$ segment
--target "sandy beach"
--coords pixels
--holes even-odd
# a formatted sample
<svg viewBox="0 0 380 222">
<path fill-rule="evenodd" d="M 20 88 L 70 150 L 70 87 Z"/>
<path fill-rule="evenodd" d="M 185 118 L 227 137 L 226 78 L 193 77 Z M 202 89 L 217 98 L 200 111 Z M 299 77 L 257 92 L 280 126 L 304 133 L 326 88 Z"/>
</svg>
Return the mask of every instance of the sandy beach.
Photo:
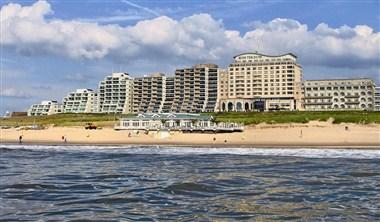
<svg viewBox="0 0 380 222">
<path fill-rule="evenodd" d="M 82 127 L 51 127 L 41 130 L 22 130 L 14 128 L 6 129 L 1 129 L 0 139 L 1 143 L 18 143 L 20 134 L 23 138 L 23 143 L 60 144 L 131 144 L 192 145 L 224 145 L 255 146 L 317 146 L 357 147 L 380 148 L 380 124 L 363 125 L 351 124 L 333 124 L 326 122 L 311 122 L 307 124 L 277 124 L 273 125 L 261 124 L 254 126 L 246 126 L 244 132 L 215 134 L 209 133 L 192 133 L 170 132 L 151 132 L 147 135 L 142 131 L 116 131 L 111 128 L 106 128 L 95 130 L 86 130 Z M 66 142 L 61 138 L 66 137 Z"/>
</svg>

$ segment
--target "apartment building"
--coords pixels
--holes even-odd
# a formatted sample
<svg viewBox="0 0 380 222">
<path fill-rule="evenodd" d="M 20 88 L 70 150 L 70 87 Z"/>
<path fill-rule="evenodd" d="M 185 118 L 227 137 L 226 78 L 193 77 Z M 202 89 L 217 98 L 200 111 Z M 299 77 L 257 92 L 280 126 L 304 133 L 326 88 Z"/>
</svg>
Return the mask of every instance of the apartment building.
<svg viewBox="0 0 380 222">
<path fill-rule="evenodd" d="M 234 62 L 229 65 L 227 75 L 220 79 L 220 107 L 220 111 L 246 111 L 259 110 L 263 111 L 274 110 L 303 110 L 302 101 L 302 69 L 301 65 L 297 63 L 297 58 L 294 54 L 290 53 L 277 56 L 266 55 L 255 52 L 241 54 L 234 57 Z"/>
<path fill-rule="evenodd" d="M 128 73 L 113 73 L 110 75 L 105 77 L 105 79 L 99 83 L 97 102 L 98 112 L 103 113 L 132 113 L 132 106 L 133 80 Z"/>
<path fill-rule="evenodd" d="M 218 95 L 217 110 L 220 111 L 221 111 L 222 108 L 220 104 L 222 103 L 220 101 L 228 99 L 229 89 L 229 78 L 228 71 L 223 69 L 221 69 L 219 70 L 218 81 Z"/>
<path fill-rule="evenodd" d="M 39 104 L 32 104 L 27 113 L 28 116 L 39 116 L 56 114 L 62 112 L 62 106 L 60 103 L 59 105 L 57 101 L 50 100 L 52 101 L 43 101 Z"/>
<path fill-rule="evenodd" d="M 376 111 L 380 111 L 380 87 L 376 87 L 375 89 L 374 100 L 374 110 Z"/>
<path fill-rule="evenodd" d="M 167 78 L 164 74 L 160 73 L 154 73 L 153 75 L 135 78 L 133 81 L 133 113 L 158 113 L 162 112 L 163 107 L 166 96 L 166 78 Z"/>
<path fill-rule="evenodd" d="M 212 112 L 216 111 L 218 99 L 218 75 L 219 69 L 217 65 L 213 64 L 199 64 L 189 68 L 177 69 L 175 73 L 174 82 L 174 96 L 173 101 L 165 101 L 165 112 L 170 110 L 166 110 L 166 108 L 171 107 L 170 112 L 185 113 Z"/>
<path fill-rule="evenodd" d="M 306 110 L 373 110 L 374 106 L 375 82 L 370 79 L 364 78 L 362 79 L 342 79 L 320 80 L 309 80 L 304 82 L 304 88 L 305 98 L 304 105 Z"/>
<path fill-rule="evenodd" d="M 164 113 L 168 113 L 172 111 L 172 106 L 174 101 L 175 95 L 176 97 L 175 90 L 175 77 L 171 76 L 172 77 L 166 77 L 165 86 L 165 98 L 163 102 L 162 110 L 160 110 Z"/>
<path fill-rule="evenodd" d="M 96 98 L 96 93 L 91 89 L 77 89 L 76 91 L 72 92 L 69 93 L 63 100 L 63 112 L 66 113 L 91 113 L 95 112 Z"/>
</svg>

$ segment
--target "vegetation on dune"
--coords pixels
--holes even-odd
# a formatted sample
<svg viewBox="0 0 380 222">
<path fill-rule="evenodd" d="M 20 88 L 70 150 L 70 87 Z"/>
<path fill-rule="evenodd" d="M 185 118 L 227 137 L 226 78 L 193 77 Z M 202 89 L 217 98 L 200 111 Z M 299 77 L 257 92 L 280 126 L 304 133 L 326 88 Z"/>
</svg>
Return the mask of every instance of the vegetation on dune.
<svg viewBox="0 0 380 222">
<path fill-rule="evenodd" d="M 358 123 L 362 124 L 375 123 L 380 123 L 380 112 L 356 111 L 344 111 L 316 112 L 298 111 L 296 112 L 240 112 L 218 113 L 214 114 L 216 121 L 231 122 L 236 122 L 243 123 L 247 125 L 251 124 L 268 123 L 306 123 L 310 121 L 326 121 L 332 117 L 334 123 L 338 124 L 343 122 L 348 123 Z"/>
<path fill-rule="evenodd" d="M 63 126 L 85 126 L 86 123 L 93 123 L 100 127 L 109 126 L 114 126 L 115 120 L 128 115 L 112 114 L 76 114 L 66 113 L 64 114 L 58 114 L 46 116 L 37 116 L 19 117 L 5 118 L 1 118 L 0 125 L 5 126 L 18 126 L 37 125 L 41 125 L 48 126 L 46 125 Z"/>
<path fill-rule="evenodd" d="M 320 112 L 314 112 L 298 111 L 296 112 L 239 112 L 217 113 L 204 113 L 206 114 L 215 116 L 215 122 L 232 122 L 243 123 L 247 125 L 251 124 L 268 123 L 306 123 L 310 121 L 326 121 L 331 118 L 333 119 L 333 123 L 358 123 L 362 124 L 375 123 L 380 123 L 380 112 L 356 111 L 342 111 Z M 84 126 L 89 122 L 101 127 L 112 127 L 119 118 L 128 116 L 129 115 L 111 114 L 54 114 L 56 115 L 32 117 L 34 116 L 24 117 L 0 118 L 0 126 L 16 126 L 41 125 L 46 126 L 50 125 L 59 126 Z"/>
</svg>

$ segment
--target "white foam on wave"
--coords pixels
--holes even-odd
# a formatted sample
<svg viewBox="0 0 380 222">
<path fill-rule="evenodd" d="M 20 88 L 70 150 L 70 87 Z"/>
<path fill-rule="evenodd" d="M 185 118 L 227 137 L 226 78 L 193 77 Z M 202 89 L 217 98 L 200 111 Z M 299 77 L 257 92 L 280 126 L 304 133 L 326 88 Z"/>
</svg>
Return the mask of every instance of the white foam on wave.
<svg viewBox="0 0 380 222">
<path fill-rule="evenodd" d="M 204 147 L 176 147 L 154 146 L 142 146 L 130 145 L 124 146 L 76 145 L 67 145 L 63 146 L 55 145 L 9 145 L 1 144 L 0 148 L 15 149 L 45 150 L 64 151 L 84 151 L 95 152 L 116 153 L 131 154 L 178 155 L 210 155 L 215 154 L 244 155 L 267 156 L 287 156 L 294 157 L 317 158 L 341 158 L 364 159 L 380 159 L 380 149 L 345 149 L 323 148 L 246 148 L 237 148 L 215 147 L 208 148 Z"/>
</svg>

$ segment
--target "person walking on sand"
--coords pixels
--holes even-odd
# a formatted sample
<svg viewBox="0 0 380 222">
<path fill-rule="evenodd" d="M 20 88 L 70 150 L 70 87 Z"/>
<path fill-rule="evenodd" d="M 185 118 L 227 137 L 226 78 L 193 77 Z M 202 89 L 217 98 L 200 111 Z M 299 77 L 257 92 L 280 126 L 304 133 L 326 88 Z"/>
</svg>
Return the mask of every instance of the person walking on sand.
<svg viewBox="0 0 380 222">
<path fill-rule="evenodd" d="M 19 144 L 23 144 L 22 143 L 23 136 L 21 134 L 19 137 Z"/>
<path fill-rule="evenodd" d="M 303 136 L 303 132 L 301 128 L 300 134 L 300 138 L 304 137 Z"/>
</svg>

